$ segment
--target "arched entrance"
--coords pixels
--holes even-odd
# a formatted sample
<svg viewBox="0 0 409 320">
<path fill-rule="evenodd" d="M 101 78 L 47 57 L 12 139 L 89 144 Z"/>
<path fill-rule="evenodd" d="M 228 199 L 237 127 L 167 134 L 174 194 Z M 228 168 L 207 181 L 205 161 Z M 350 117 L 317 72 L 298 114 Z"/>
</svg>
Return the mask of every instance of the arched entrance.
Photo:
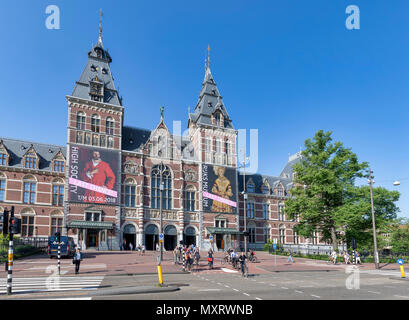
<svg viewBox="0 0 409 320">
<path fill-rule="evenodd" d="M 160 243 L 159 242 L 159 231 L 157 226 L 153 224 L 151 224 L 147 226 L 145 232 L 145 244 L 146 250 L 156 250 L 156 244 Z"/>
<path fill-rule="evenodd" d="M 188 246 L 193 244 L 194 245 L 196 246 L 196 232 L 194 228 L 190 226 L 191 227 L 187 227 L 184 234 L 184 244 Z"/>
<path fill-rule="evenodd" d="M 125 241 L 125 245 L 124 250 L 128 250 L 130 249 L 130 245 L 132 242 L 132 246 L 134 250 L 136 246 L 136 230 L 135 226 L 131 224 L 127 224 L 124 228 L 123 233 L 123 238 Z"/>
<path fill-rule="evenodd" d="M 177 245 L 177 232 L 176 227 L 172 225 L 169 225 L 165 227 L 164 234 L 164 246 L 165 250 L 173 250 Z"/>
</svg>

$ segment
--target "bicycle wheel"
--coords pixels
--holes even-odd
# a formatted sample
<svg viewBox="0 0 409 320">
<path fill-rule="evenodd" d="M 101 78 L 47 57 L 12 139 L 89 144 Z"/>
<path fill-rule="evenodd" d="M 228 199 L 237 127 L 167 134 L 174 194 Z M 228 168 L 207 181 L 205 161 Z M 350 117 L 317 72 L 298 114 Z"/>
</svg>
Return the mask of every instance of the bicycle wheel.
<svg viewBox="0 0 409 320">
<path fill-rule="evenodd" d="M 247 279 L 248 275 L 248 270 L 247 266 L 244 266 L 244 275 Z"/>
<path fill-rule="evenodd" d="M 255 256 L 254 256 L 252 261 L 253 263 L 257 263 L 258 261 L 257 257 Z"/>
</svg>

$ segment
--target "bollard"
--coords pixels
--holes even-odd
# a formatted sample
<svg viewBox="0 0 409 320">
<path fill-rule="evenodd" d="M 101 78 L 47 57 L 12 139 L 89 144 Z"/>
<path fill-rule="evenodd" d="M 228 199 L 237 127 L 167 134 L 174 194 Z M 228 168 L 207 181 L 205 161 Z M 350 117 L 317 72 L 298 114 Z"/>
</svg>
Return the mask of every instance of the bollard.
<svg viewBox="0 0 409 320">
<path fill-rule="evenodd" d="M 405 274 L 403 265 L 400 265 L 401 277 L 404 278 L 405 278 Z"/>
<path fill-rule="evenodd" d="M 161 265 L 158 265 L 157 267 L 158 271 L 159 283 L 161 287 L 163 284 L 163 278 Z"/>
</svg>

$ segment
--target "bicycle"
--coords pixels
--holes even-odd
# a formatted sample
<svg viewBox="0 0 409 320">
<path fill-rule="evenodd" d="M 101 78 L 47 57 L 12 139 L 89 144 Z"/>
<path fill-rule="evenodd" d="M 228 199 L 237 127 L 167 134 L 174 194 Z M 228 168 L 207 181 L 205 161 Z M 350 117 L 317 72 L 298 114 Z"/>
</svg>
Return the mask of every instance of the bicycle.
<svg viewBox="0 0 409 320">
<path fill-rule="evenodd" d="M 230 262 L 230 256 L 226 254 L 224 258 L 222 258 L 221 263 L 223 265 Z"/>
<path fill-rule="evenodd" d="M 258 262 L 258 258 L 254 255 L 250 255 L 249 257 L 249 261 L 253 263 L 257 263 Z"/>
<path fill-rule="evenodd" d="M 246 263 L 244 262 L 242 266 L 242 270 L 241 271 L 242 277 L 244 277 L 248 278 L 248 269 Z"/>
</svg>

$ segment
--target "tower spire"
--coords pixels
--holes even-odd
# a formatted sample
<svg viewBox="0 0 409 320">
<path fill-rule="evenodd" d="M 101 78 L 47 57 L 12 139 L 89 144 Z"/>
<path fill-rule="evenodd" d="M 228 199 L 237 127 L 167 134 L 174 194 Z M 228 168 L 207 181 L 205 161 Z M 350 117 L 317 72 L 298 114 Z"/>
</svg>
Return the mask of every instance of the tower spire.
<svg viewBox="0 0 409 320">
<path fill-rule="evenodd" d="M 208 45 L 208 50 L 207 48 L 208 52 L 207 63 L 207 68 L 210 68 L 210 53 L 211 49 L 209 43 Z"/>
<path fill-rule="evenodd" d="M 102 46 L 102 36 L 103 38 L 102 33 L 103 30 L 102 25 L 102 21 L 104 17 L 104 12 L 103 14 L 102 9 L 100 9 L 99 12 L 100 17 L 99 26 L 99 31 L 98 44 Z"/>
</svg>

